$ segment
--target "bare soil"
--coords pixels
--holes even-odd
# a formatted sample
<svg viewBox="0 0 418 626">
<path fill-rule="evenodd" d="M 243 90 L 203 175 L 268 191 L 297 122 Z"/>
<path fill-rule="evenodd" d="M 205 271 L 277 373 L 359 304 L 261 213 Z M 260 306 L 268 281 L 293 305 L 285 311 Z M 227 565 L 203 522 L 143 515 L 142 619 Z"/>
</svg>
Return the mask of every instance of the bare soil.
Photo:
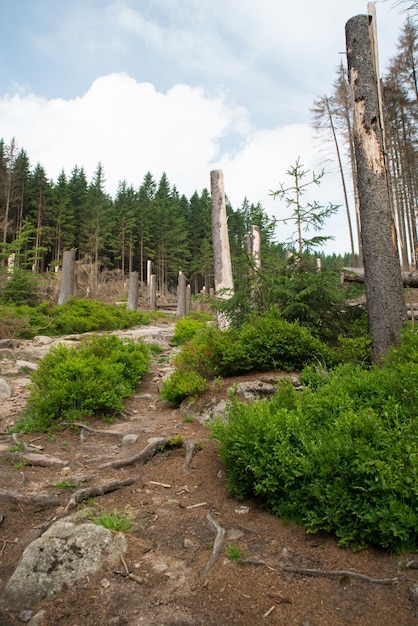
<svg viewBox="0 0 418 626">
<path fill-rule="evenodd" d="M 24 496 L 45 493 L 57 495 L 59 503 L 42 508 L 0 497 L 0 592 L 13 572 L 25 548 L 56 516 L 63 515 L 73 490 L 57 489 L 54 484 L 74 479 L 82 488 L 133 478 L 135 483 L 102 496 L 80 503 L 75 510 L 94 514 L 100 511 L 125 511 L 132 516 L 133 526 L 128 536 L 129 548 L 120 567 L 109 567 L 29 609 L 38 614 L 37 626 L 220 626 L 261 624 L 299 626 L 386 625 L 409 626 L 418 623 L 418 608 L 410 598 L 410 587 L 418 582 L 418 570 L 406 567 L 415 555 L 394 555 L 372 548 L 356 553 L 340 548 L 335 537 L 328 535 L 307 535 L 303 528 L 274 517 L 257 501 L 239 502 L 228 494 L 225 484 L 225 471 L 208 427 L 195 420 L 189 423 L 180 413 L 160 401 L 157 384 L 161 365 L 156 357 L 152 373 L 147 375 L 115 423 L 89 422 L 89 426 L 98 430 L 138 435 L 137 443 L 123 446 L 120 438 L 104 434 L 88 433 L 77 427 L 56 432 L 54 436 L 30 434 L 19 437 L 21 441 L 43 447 L 41 452 L 62 459 L 63 465 L 58 467 L 20 466 L 11 458 L 0 460 L 1 488 Z M 147 445 L 149 438 L 163 435 L 182 437 L 200 444 L 188 468 L 184 469 L 185 452 L 182 447 L 159 451 L 145 464 L 135 464 L 120 468 L 98 469 L 104 463 L 136 454 Z M 204 569 L 213 554 L 216 530 L 207 520 L 208 513 L 226 533 L 223 549 L 206 575 Z M 226 390 L 238 379 L 231 379 L 210 387 L 207 397 L 226 397 Z M 18 614 L 2 614 L 0 606 L 0 626 L 22 624 Z M 5 401 L 0 410 L 0 429 L 10 420 L 11 402 Z M 360 573 L 371 579 L 395 579 L 392 585 L 356 578 L 349 572 Z M 242 550 L 242 562 L 231 560 L 232 548 Z M 253 375 L 239 380 L 259 378 Z"/>
</svg>

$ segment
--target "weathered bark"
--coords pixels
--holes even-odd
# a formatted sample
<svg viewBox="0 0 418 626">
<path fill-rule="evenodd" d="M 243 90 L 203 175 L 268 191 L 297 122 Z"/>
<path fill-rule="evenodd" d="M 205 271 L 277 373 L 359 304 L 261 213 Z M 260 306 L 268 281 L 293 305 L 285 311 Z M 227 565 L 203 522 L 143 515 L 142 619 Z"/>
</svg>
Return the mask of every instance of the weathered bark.
<svg viewBox="0 0 418 626">
<path fill-rule="evenodd" d="M 155 311 L 157 307 L 156 298 L 157 298 L 156 285 L 156 276 L 155 274 L 151 274 L 149 278 L 149 289 L 150 307 L 150 311 Z"/>
<path fill-rule="evenodd" d="M 359 15 L 350 19 L 346 25 L 346 37 L 349 78 L 353 92 L 354 114 L 354 137 L 357 167 L 363 257 L 364 261 L 366 294 L 372 345 L 372 355 L 374 362 L 378 362 L 388 349 L 398 341 L 401 328 L 407 316 L 402 284 L 401 270 L 393 232 L 393 223 L 389 197 L 387 173 L 384 155 L 377 88 L 377 81 L 374 70 L 371 44 L 369 32 L 369 15 Z"/>
<path fill-rule="evenodd" d="M 139 286 L 138 281 L 138 272 L 131 272 L 129 275 L 129 284 L 128 291 L 127 310 L 137 310 L 138 306 L 138 290 Z"/>
<path fill-rule="evenodd" d="M 177 301 L 177 317 L 184 318 L 186 314 L 187 303 L 186 302 L 186 292 L 187 288 L 186 279 L 185 275 L 181 271 L 178 276 Z"/>
<path fill-rule="evenodd" d="M 63 251 L 63 260 L 61 281 L 60 290 L 58 301 L 58 305 L 65 304 L 74 294 L 75 263 L 75 257 L 76 249 L 74 248 L 69 251 Z"/>
<path fill-rule="evenodd" d="M 228 233 L 223 174 L 221 170 L 214 170 L 210 172 L 211 190 L 212 224 L 214 264 L 214 275 L 215 291 L 217 296 L 226 299 L 230 297 L 233 293 L 233 287 L 232 268 Z M 224 328 L 228 326 L 228 321 L 224 315 L 218 315 L 218 324 L 220 328 Z"/>
</svg>

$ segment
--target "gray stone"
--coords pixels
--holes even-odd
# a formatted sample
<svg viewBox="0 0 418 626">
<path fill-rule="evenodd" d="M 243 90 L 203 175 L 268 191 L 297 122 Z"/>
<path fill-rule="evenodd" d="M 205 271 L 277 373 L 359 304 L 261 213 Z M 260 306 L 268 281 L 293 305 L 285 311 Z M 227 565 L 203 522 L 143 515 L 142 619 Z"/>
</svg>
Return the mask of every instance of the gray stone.
<svg viewBox="0 0 418 626">
<path fill-rule="evenodd" d="M 31 361 L 21 360 L 17 360 L 15 365 L 19 368 L 25 368 L 29 370 L 34 371 L 38 368 L 37 364 Z"/>
<path fill-rule="evenodd" d="M 121 440 L 122 445 L 134 445 L 138 440 L 138 435 L 134 434 L 127 434 L 122 437 L 122 442 Z"/>
<path fill-rule="evenodd" d="M 25 550 L 15 571 L 7 583 L 0 600 L 6 610 L 16 611 L 33 606 L 43 599 L 59 592 L 64 583 L 71 587 L 81 578 L 97 572 L 106 563 L 118 563 L 121 554 L 127 550 L 127 540 L 121 533 L 115 534 L 101 526 L 90 523 L 77 524 L 67 519 L 55 523 L 42 536 L 31 543 Z"/>
<path fill-rule="evenodd" d="M 52 344 L 55 340 L 53 337 L 45 336 L 40 335 L 33 338 L 33 344 L 36 346 L 43 346 Z"/>
<path fill-rule="evenodd" d="M 0 399 L 3 399 L 11 397 L 12 393 L 12 389 L 8 382 L 0 377 Z"/>
<path fill-rule="evenodd" d="M 8 348 L 9 349 L 13 349 L 18 348 L 20 344 L 19 340 L 10 338 L 8 339 L 4 339 L 0 340 L 0 349 Z"/>
</svg>

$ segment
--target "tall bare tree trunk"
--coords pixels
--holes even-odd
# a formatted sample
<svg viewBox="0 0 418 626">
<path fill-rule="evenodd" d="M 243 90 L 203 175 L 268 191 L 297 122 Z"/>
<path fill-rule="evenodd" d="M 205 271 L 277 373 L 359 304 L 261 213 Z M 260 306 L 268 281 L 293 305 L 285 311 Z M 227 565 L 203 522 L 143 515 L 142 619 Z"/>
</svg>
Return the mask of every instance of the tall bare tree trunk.
<svg viewBox="0 0 418 626">
<path fill-rule="evenodd" d="M 74 293 L 75 264 L 75 257 L 76 249 L 74 248 L 69 251 L 63 251 L 63 260 L 61 281 L 60 290 L 58 301 L 59 305 L 66 303 Z"/>
<path fill-rule="evenodd" d="M 210 172 L 211 190 L 212 216 L 213 251 L 214 259 L 214 274 L 215 290 L 218 296 L 224 298 L 229 298 L 233 293 L 233 287 L 232 268 L 228 233 L 223 174 L 221 170 L 214 170 Z M 224 315 L 218 315 L 218 324 L 220 328 L 227 328 L 228 322 Z"/>
<path fill-rule="evenodd" d="M 407 318 L 398 252 L 396 248 L 396 240 L 393 236 L 393 222 L 390 202 L 377 88 L 377 78 L 375 74 L 369 30 L 369 15 L 359 15 L 350 19 L 346 25 L 346 38 L 349 79 L 353 90 L 354 122 L 354 134 L 359 190 L 362 245 L 364 263 L 366 292 L 372 347 L 373 362 L 378 362 L 390 347 L 398 341 L 402 325 Z"/>
</svg>

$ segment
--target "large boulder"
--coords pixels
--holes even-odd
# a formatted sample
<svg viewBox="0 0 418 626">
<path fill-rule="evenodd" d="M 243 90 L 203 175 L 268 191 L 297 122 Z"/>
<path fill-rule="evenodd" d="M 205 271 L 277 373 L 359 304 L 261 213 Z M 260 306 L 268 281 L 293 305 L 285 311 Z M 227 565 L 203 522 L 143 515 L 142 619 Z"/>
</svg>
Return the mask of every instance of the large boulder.
<svg viewBox="0 0 418 626">
<path fill-rule="evenodd" d="M 26 608 L 30 608 L 43 599 L 59 592 L 64 584 L 72 586 L 81 578 L 99 571 L 106 563 L 113 564 L 119 562 L 121 556 L 127 549 L 127 539 L 122 533 L 113 533 L 101 526 L 90 523 L 78 524 L 68 519 L 56 522 L 42 536 L 31 543 L 24 551 L 20 561 L 1 595 L 0 602 L 6 611 L 16 611 Z"/>
</svg>

